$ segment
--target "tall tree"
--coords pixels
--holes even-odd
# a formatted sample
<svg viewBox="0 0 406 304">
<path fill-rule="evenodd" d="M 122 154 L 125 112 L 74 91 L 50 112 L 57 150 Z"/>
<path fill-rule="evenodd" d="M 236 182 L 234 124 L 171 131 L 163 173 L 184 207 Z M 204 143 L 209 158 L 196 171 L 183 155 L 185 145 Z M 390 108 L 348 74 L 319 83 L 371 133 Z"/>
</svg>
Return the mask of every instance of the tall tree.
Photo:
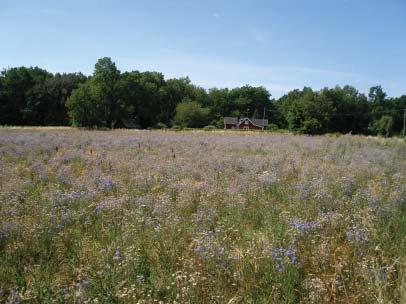
<svg viewBox="0 0 406 304">
<path fill-rule="evenodd" d="M 117 85 L 120 78 L 120 72 L 116 67 L 115 63 L 109 57 L 105 57 L 98 60 L 95 66 L 93 77 L 84 85 L 80 86 L 69 99 L 67 103 L 72 121 L 79 126 L 90 126 L 94 125 L 106 127 L 113 127 L 121 116 L 124 110 L 124 106 L 117 89 Z M 83 113 L 89 113 L 89 117 L 84 117 Z"/>
<path fill-rule="evenodd" d="M 119 95 L 117 93 L 116 86 L 120 76 L 120 72 L 110 57 L 106 57 L 99 59 L 95 66 L 93 77 L 90 81 L 90 88 L 92 96 L 96 100 L 97 112 L 99 116 L 99 120 L 103 126 L 114 127 L 115 124 L 120 117 L 121 111 Z"/>
<path fill-rule="evenodd" d="M 44 125 L 69 125 L 69 119 L 66 106 L 66 102 L 69 97 L 74 89 L 77 89 L 79 85 L 84 83 L 87 81 L 87 77 L 80 73 L 76 73 L 62 74 L 57 73 L 52 78 L 47 78 L 43 85 L 43 88 L 46 100 L 46 108 L 44 109 L 43 120 Z"/>
<path fill-rule="evenodd" d="M 3 124 L 28 125 L 39 125 L 43 124 L 43 114 L 46 108 L 46 102 L 43 87 L 44 82 L 53 75 L 38 67 L 32 68 L 19 67 L 2 71 L 1 76 L 0 107 L 2 115 L 0 117 L 0 123 Z"/>
</svg>

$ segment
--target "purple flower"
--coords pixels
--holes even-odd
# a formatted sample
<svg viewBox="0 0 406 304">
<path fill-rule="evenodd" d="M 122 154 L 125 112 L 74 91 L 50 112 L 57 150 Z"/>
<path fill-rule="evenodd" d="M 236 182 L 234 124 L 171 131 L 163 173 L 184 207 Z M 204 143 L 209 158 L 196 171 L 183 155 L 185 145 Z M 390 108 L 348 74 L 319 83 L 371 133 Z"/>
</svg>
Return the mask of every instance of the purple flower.
<svg viewBox="0 0 406 304">
<path fill-rule="evenodd" d="M 314 221 L 310 221 L 294 220 L 291 226 L 296 229 L 297 229 L 303 234 L 310 232 L 315 229 L 320 228 L 320 224 L 318 222 Z"/>
<path fill-rule="evenodd" d="M 65 210 L 62 214 L 60 219 L 59 228 L 61 229 L 68 225 L 72 222 L 72 214 L 70 210 Z"/>
<path fill-rule="evenodd" d="M 352 226 L 347 232 L 347 238 L 350 243 L 365 243 L 369 240 L 367 231 L 366 230 L 366 229 L 356 226 Z"/>
<path fill-rule="evenodd" d="M 3 239 L 7 239 L 9 237 L 10 233 L 10 225 L 7 223 L 3 223 L 1 228 L 0 231 L 0 240 Z"/>
<path fill-rule="evenodd" d="M 90 281 L 86 279 L 82 280 L 82 286 L 85 288 L 89 286 L 90 285 Z"/>
<path fill-rule="evenodd" d="M 113 260 L 118 261 L 122 258 L 121 254 L 119 250 L 116 250 L 116 251 L 113 257 Z"/>
<path fill-rule="evenodd" d="M 19 298 L 19 295 L 16 289 L 13 289 L 11 295 L 11 301 L 9 303 L 15 304 L 19 304 L 22 303 Z"/>
<path fill-rule="evenodd" d="M 98 188 L 103 191 L 108 191 L 112 190 L 116 187 L 116 183 L 110 178 L 106 177 L 99 177 L 95 179 L 95 182 Z"/>
<path fill-rule="evenodd" d="M 279 271 L 283 271 L 288 265 L 293 265 L 295 266 L 299 264 L 299 260 L 297 256 L 296 255 L 296 251 L 293 247 L 289 247 L 287 248 L 276 248 L 272 250 L 272 258 L 275 264 L 275 268 Z"/>
</svg>

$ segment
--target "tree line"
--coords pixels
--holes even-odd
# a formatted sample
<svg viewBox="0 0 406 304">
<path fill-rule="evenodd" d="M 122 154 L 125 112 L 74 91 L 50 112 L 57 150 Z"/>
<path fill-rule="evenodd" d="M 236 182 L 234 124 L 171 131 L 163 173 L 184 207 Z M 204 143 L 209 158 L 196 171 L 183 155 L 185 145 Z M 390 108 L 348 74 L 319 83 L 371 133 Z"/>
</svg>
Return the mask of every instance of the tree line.
<svg viewBox="0 0 406 304">
<path fill-rule="evenodd" d="M 362 134 L 378 134 L 388 136 L 401 133 L 403 128 L 403 117 L 406 106 L 406 95 L 390 99 L 380 86 L 372 87 L 366 96 L 350 86 L 327 88 L 316 91 L 308 87 L 292 91 L 278 99 L 273 99 L 269 91 L 263 87 L 244 86 L 231 89 L 225 88 L 214 88 L 206 90 L 191 83 L 190 78 L 165 79 L 163 73 L 134 71 L 121 73 L 109 57 L 98 59 L 92 76 L 86 76 L 80 73 L 53 74 L 37 67 L 19 67 L 2 70 L 0 77 L 0 125 L 72 125 L 82 127 L 95 127 L 116 128 L 122 119 L 134 119 L 140 128 L 190 127 L 197 128 L 208 126 L 223 128 L 223 117 L 230 116 L 235 117 L 244 116 L 269 119 L 269 129 L 286 129 L 297 133 L 320 134 L 331 132 Z"/>
</svg>

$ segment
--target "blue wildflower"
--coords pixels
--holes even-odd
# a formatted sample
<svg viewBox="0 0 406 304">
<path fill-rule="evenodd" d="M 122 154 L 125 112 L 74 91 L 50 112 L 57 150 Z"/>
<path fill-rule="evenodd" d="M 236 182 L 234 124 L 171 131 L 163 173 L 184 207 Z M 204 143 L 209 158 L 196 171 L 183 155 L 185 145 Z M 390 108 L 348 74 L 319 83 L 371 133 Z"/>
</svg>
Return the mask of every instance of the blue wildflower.
<svg viewBox="0 0 406 304">
<path fill-rule="evenodd" d="M 287 248 L 276 248 L 272 250 L 272 258 L 275 264 L 275 268 L 279 271 L 283 271 L 288 265 L 293 265 L 295 266 L 299 264 L 299 260 L 297 256 L 296 255 L 296 251 L 293 247 L 289 247 Z"/>
</svg>

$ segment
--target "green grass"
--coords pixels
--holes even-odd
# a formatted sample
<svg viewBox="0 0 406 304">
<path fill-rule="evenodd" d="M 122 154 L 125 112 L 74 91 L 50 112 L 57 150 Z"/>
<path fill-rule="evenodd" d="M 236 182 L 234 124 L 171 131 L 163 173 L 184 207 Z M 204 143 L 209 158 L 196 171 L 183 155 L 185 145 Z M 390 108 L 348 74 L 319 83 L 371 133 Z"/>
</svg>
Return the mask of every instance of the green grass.
<svg viewBox="0 0 406 304">
<path fill-rule="evenodd" d="M 0 302 L 49 303 L 379 303 L 404 303 L 406 298 L 406 145 L 402 140 L 345 136 L 320 136 L 314 137 L 247 132 L 227 132 L 115 131 L 103 132 L 67 129 L 4 129 L 0 133 Z"/>
</svg>

